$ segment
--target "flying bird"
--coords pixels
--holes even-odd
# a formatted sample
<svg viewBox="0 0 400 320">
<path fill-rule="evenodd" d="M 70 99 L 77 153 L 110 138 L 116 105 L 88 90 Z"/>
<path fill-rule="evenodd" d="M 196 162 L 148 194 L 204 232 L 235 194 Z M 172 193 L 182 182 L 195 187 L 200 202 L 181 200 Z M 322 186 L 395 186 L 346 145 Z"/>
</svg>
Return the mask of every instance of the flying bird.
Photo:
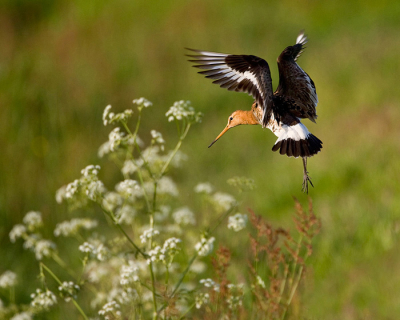
<svg viewBox="0 0 400 320">
<path fill-rule="evenodd" d="M 227 125 L 217 137 L 209 146 L 210 147 L 230 129 L 241 124 L 258 125 L 270 129 L 278 138 L 271 151 L 280 151 L 280 154 L 290 157 L 301 157 L 303 161 L 303 179 L 302 190 L 308 194 L 308 182 L 313 186 L 307 171 L 307 158 L 316 154 L 322 149 L 322 141 L 309 132 L 305 125 L 301 123 L 301 119 L 308 119 L 315 123 L 317 117 L 316 110 L 318 99 L 314 82 L 310 77 L 296 62 L 303 51 L 308 40 L 302 31 L 298 36 L 295 44 L 284 49 L 277 60 L 279 75 L 279 84 L 274 93 L 272 86 L 272 81 L 268 63 L 263 59 L 253 55 L 235 55 L 186 48 L 195 54 L 187 55 L 196 68 L 204 69 L 199 73 L 210 79 L 216 84 L 231 91 L 244 92 L 252 96 L 255 100 L 250 111 L 237 110 L 229 116 Z"/>
</svg>

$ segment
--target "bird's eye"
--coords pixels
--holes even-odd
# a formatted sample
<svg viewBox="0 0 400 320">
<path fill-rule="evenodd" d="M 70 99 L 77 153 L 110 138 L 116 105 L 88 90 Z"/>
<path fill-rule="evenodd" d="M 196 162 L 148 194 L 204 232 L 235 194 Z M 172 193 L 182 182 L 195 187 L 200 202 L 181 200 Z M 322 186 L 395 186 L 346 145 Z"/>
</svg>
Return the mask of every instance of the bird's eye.
<svg viewBox="0 0 400 320">
<path fill-rule="evenodd" d="M 230 121 L 234 120 L 233 119 L 233 117 L 230 117 Z"/>
</svg>

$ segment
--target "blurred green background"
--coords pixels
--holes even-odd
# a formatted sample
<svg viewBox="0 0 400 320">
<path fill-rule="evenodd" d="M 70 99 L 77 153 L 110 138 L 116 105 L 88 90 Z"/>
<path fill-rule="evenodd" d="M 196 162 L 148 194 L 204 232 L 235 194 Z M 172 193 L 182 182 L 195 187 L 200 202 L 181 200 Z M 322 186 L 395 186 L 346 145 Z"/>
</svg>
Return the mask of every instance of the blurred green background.
<svg viewBox="0 0 400 320">
<path fill-rule="evenodd" d="M 251 108 L 252 97 L 223 90 L 197 74 L 184 57 L 184 47 L 231 53 L 256 54 L 269 62 L 275 87 L 279 84 L 275 59 L 285 47 L 294 43 L 299 30 L 304 29 L 309 38 L 307 48 L 298 62 L 315 82 L 319 98 L 317 125 L 304 121 L 310 131 L 324 142 L 323 152 L 309 160 L 309 169 L 315 188 L 310 191 L 316 214 L 322 219 L 323 227 L 317 241 L 300 297 L 302 313 L 306 319 L 396 319 L 400 313 L 400 159 L 400 117 L 398 79 L 400 72 L 400 1 L 330 1 L 213 1 L 209 0 L 141 1 L 116 0 L 58 1 L 3 0 L 0 5 L 0 257 L 0 273 L 7 269 L 24 271 L 32 255 L 8 240 L 8 232 L 30 210 L 42 211 L 48 225 L 52 226 L 68 217 L 66 209 L 55 202 L 55 190 L 78 177 L 81 169 L 90 163 L 102 165 L 105 161 L 97 158 L 97 147 L 106 140 L 110 128 L 102 126 L 101 116 L 105 106 L 111 103 L 116 110 L 132 108 L 131 100 L 143 96 L 154 103 L 143 123 L 140 136 L 148 142 L 150 129 L 160 130 L 171 148 L 176 140 L 175 126 L 166 121 L 165 113 L 175 100 L 191 100 L 194 107 L 205 114 L 203 122 L 193 127 L 181 150 L 190 157 L 174 178 L 179 182 L 182 201 L 190 205 L 193 186 L 207 180 L 221 190 L 231 191 L 225 180 L 234 176 L 254 178 L 257 189 L 241 197 L 243 213 L 249 207 L 277 225 L 292 226 L 293 195 L 306 205 L 307 197 L 301 193 L 302 162 L 270 151 L 277 137 L 258 126 L 242 126 L 231 130 L 209 150 L 208 145 L 224 127 L 231 111 Z M 34 279 L 38 271 L 32 268 L 32 273 L 25 275 L 26 281 Z"/>
</svg>

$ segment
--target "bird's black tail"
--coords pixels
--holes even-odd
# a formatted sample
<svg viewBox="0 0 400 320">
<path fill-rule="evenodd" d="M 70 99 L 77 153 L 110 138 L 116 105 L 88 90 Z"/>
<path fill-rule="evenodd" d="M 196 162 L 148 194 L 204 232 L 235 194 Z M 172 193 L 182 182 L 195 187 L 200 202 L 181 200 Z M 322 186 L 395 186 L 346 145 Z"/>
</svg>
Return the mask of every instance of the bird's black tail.
<svg viewBox="0 0 400 320">
<path fill-rule="evenodd" d="M 295 140 L 297 139 L 290 138 L 279 140 L 276 142 L 271 151 L 276 151 L 280 150 L 280 154 L 285 155 L 285 154 L 289 157 L 293 156 L 294 157 L 310 157 L 316 154 L 321 151 L 322 147 L 322 141 L 320 140 L 312 134 L 308 132 L 308 135 L 303 139 Z"/>
</svg>

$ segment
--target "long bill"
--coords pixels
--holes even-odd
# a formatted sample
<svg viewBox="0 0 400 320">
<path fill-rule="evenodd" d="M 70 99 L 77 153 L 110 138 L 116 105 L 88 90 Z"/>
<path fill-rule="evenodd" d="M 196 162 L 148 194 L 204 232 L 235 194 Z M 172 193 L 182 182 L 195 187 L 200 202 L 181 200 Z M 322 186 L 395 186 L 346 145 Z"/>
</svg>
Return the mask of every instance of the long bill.
<svg viewBox="0 0 400 320">
<path fill-rule="evenodd" d="M 227 125 L 224 129 L 217 137 L 208 147 L 209 148 L 224 134 L 231 128 L 228 126 Z"/>
</svg>

